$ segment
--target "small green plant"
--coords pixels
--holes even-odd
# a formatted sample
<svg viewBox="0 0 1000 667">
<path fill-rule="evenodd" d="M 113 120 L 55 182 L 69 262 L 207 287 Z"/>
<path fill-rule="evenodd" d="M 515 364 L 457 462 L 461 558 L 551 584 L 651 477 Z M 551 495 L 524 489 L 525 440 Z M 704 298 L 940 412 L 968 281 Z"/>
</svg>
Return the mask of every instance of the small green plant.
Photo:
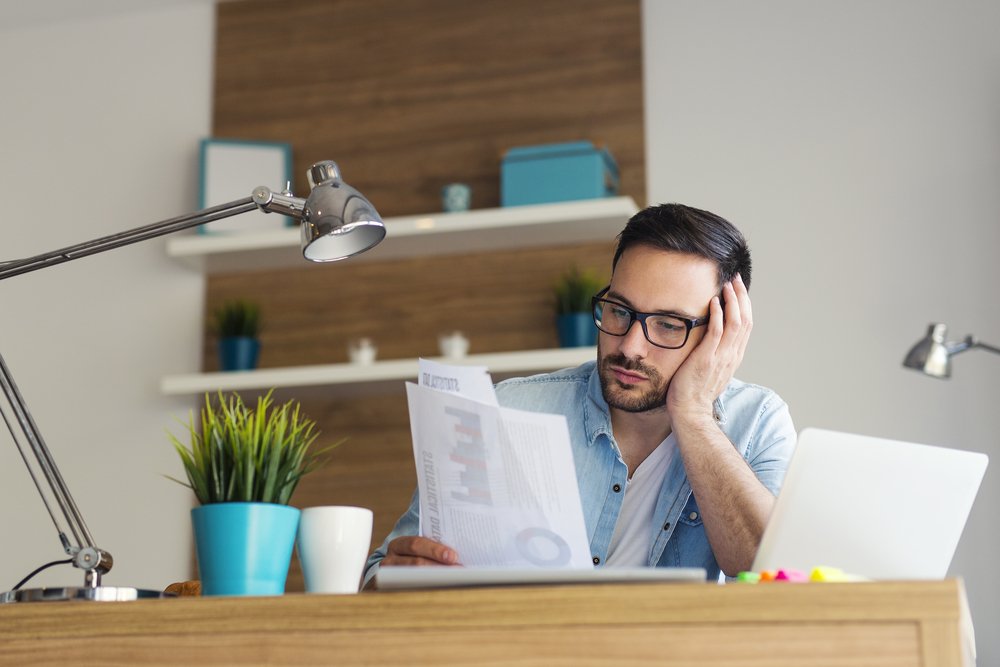
<svg viewBox="0 0 1000 667">
<path fill-rule="evenodd" d="M 583 271 L 572 265 L 559 279 L 555 285 L 554 290 L 556 305 L 556 313 L 560 315 L 574 313 L 588 313 L 591 309 L 591 299 L 604 286 L 604 282 L 591 271 Z"/>
<path fill-rule="evenodd" d="M 300 479 L 323 463 L 322 456 L 340 442 L 318 451 L 312 449 L 318 434 L 315 422 L 300 415 L 300 405 L 294 400 L 274 407 L 271 391 L 257 400 L 256 408 L 247 407 L 240 396 L 234 393 L 227 398 L 220 391 L 214 404 L 208 393 L 200 413 L 200 424 L 196 424 L 193 413 L 186 425 L 189 435 L 190 445 L 186 444 L 172 434 L 168 436 L 183 462 L 188 482 L 167 478 L 193 490 L 201 505 L 228 502 L 254 502 L 288 504 Z"/>
<path fill-rule="evenodd" d="M 237 337 L 243 337 L 256 338 L 259 332 L 260 324 L 260 309 L 256 303 L 242 299 L 234 299 L 223 303 L 213 312 L 213 329 L 220 338 Z"/>
</svg>

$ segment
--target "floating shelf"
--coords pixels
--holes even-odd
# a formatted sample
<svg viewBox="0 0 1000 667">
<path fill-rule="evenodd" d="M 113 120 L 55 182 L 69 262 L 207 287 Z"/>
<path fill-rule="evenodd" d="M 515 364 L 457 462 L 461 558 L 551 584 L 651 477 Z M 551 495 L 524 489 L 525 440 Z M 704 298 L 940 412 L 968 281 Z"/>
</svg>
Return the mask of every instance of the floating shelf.
<svg viewBox="0 0 1000 667">
<path fill-rule="evenodd" d="M 188 395 L 219 391 L 246 390 L 266 390 L 270 388 L 293 388 L 348 385 L 353 391 L 398 385 L 401 389 L 404 381 L 415 381 L 418 373 L 418 359 L 380 360 L 367 365 L 349 363 L 260 369 L 255 371 L 207 373 L 166 376 L 161 381 L 161 391 L 168 395 Z M 495 378 L 517 374 L 542 372 L 575 366 L 596 357 L 596 347 L 576 347 L 470 355 L 459 360 L 434 357 L 434 361 L 459 365 L 486 366 Z"/>
<path fill-rule="evenodd" d="M 559 203 L 474 210 L 458 213 L 442 213 L 386 219 L 387 235 L 385 240 L 370 251 L 351 258 L 350 262 L 388 260 L 420 256 L 441 255 L 595 241 L 611 242 L 627 221 L 638 209 L 632 197 L 616 197 Z M 298 228 L 281 228 L 267 231 L 177 235 L 167 240 L 167 255 L 209 273 L 230 272 L 310 265 L 301 258 Z M 213 223 L 213 228 L 224 229 L 225 221 Z"/>
</svg>

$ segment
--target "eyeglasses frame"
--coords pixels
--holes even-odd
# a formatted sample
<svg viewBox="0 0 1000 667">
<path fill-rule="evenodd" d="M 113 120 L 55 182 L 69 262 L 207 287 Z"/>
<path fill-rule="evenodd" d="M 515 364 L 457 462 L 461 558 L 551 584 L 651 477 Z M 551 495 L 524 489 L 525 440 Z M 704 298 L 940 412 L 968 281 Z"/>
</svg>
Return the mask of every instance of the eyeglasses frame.
<svg viewBox="0 0 1000 667">
<path fill-rule="evenodd" d="M 699 318 L 690 318 L 674 313 L 666 312 L 648 313 L 637 311 L 618 301 L 604 298 L 610 288 L 609 284 L 592 297 L 592 313 L 595 325 L 600 331 L 609 335 L 621 337 L 626 336 L 636 321 L 640 323 L 645 338 L 652 345 L 662 349 L 680 349 L 685 346 L 690 336 L 692 329 L 705 325 L 709 322 L 710 316 Z M 684 341 L 680 345 L 674 346 L 661 345 L 652 341 L 649 336 L 646 321 L 648 317 L 668 316 L 684 322 L 686 329 Z M 612 333 L 602 328 L 598 321 L 597 310 L 599 303 L 613 304 L 625 310 L 630 315 L 630 320 L 624 332 L 619 334 Z"/>
</svg>

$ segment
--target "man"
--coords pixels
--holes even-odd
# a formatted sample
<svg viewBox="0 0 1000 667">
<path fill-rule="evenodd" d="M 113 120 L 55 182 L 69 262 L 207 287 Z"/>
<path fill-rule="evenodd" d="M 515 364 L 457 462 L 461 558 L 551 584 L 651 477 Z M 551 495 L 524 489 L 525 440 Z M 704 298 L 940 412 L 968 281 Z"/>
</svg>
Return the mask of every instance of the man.
<svg viewBox="0 0 1000 667">
<path fill-rule="evenodd" d="M 748 291 L 751 269 L 750 253 L 742 234 L 726 220 L 709 212 L 676 204 L 651 207 L 633 216 L 619 236 L 610 285 L 594 298 L 595 323 L 600 331 L 596 361 L 553 373 L 504 381 L 497 386 L 498 400 L 506 407 L 566 415 L 594 565 L 704 567 L 712 580 L 722 571 L 731 576 L 750 568 L 794 446 L 795 434 L 786 405 L 773 391 L 732 379 L 743 358 L 753 323 Z M 462 556 L 447 546 L 418 536 L 418 500 L 415 495 L 410 508 L 367 564 L 366 584 L 379 565 L 460 565 Z"/>
</svg>

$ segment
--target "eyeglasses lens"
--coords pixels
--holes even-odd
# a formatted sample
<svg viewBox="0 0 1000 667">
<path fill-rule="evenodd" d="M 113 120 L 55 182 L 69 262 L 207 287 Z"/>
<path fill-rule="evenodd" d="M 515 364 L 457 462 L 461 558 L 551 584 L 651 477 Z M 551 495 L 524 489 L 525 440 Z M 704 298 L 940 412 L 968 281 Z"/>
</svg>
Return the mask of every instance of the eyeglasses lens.
<svg viewBox="0 0 1000 667">
<path fill-rule="evenodd" d="M 682 319 L 667 315 L 651 315 L 646 317 L 644 330 L 648 340 L 655 345 L 667 348 L 675 348 L 682 347 L 686 341 L 688 333 L 687 323 Z M 598 328 L 611 335 L 625 335 L 636 318 L 634 311 L 619 304 L 605 300 L 600 299 L 595 302 L 594 317 Z"/>
</svg>

